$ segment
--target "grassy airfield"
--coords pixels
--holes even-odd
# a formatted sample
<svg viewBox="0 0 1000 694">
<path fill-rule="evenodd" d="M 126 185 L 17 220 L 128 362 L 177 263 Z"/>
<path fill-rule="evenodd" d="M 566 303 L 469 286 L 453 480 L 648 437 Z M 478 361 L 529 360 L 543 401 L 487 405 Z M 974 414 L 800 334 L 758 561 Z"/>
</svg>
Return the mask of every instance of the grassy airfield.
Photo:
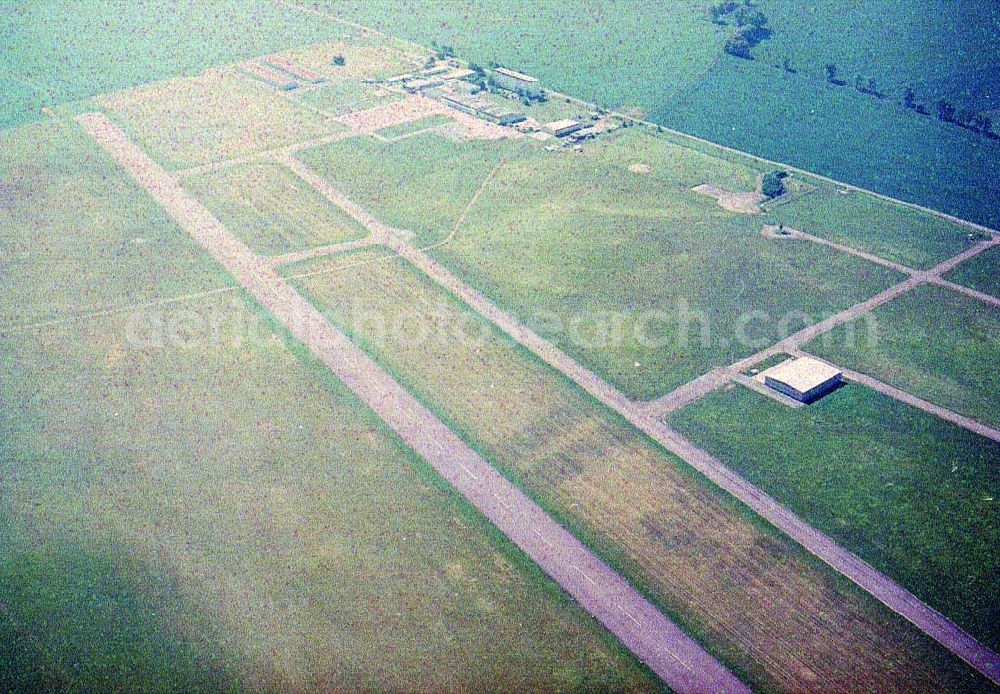
<svg viewBox="0 0 1000 694">
<path fill-rule="evenodd" d="M 889 575 L 994 649 L 1000 646 L 997 607 L 988 597 L 997 593 L 1000 567 L 993 549 L 1000 535 L 995 499 L 1000 498 L 1000 481 L 995 464 L 1000 452 L 999 444 L 853 383 L 808 408 L 793 410 L 741 386 L 713 393 L 668 418 L 671 424 L 757 485 L 880 570 Z"/>
</svg>

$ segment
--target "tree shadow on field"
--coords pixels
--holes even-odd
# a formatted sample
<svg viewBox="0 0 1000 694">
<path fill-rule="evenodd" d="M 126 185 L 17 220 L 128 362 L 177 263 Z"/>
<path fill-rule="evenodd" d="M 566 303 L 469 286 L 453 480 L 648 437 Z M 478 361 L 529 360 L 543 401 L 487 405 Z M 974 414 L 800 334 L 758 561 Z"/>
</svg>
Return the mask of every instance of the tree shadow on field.
<svg viewBox="0 0 1000 694">
<path fill-rule="evenodd" d="M 219 691 L 236 688 L 223 669 L 221 652 L 203 637 L 192 643 L 190 633 L 206 633 L 190 627 L 202 621 L 181 598 L 172 579 L 130 558 L 95 553 L 73 542 L 47 540 L 33 545 L 7 542 L 11 537 L 0 524 L 0 691 L 130 691 L 163 692 Z"/>
</svg>

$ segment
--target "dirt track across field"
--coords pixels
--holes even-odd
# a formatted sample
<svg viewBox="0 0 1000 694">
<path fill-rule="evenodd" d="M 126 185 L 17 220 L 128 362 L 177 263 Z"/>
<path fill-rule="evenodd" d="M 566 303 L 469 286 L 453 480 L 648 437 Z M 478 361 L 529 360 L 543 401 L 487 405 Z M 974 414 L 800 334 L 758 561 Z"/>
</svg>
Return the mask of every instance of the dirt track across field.
<svg viewBox="0 0 1000 694">
<path fill-rule="evenodd" d="M 553 520 L 425 408 L 276 273 L 273 268 L 232 235 L 172 177 L 136 147 L 118 127 L 100 113 L 79 115 L 76 120 L 137 182 L 259 302 L 453 486 L 675 691 L 688 692 L 749 692 L 748 688 L 667 618 L 612 569 L 589 552 L 582 543 Z"/>
<path fill-rule="evenodd" d="M 865 374 L 854 371 L 807 353 L 800 350 L 792 350 L 791 354 L 795 356 L 808 356 L 819 361 L 829 364 L 842 371 L 844 378 L 850 381 L 855 381 L 895 399 L 994 441 L 1000 442 L 1000 430 L 990 427 L 943 407 L 936 405 Z"/>
<path fill-rule="evenodd" d="M 621 392 L 504 312 L 427 255 L 402 241 L 395 241 L 391 246 L 416 267 L 443 286 L 518 342 L 568 377 L 641 430 L 748 506 L 776 527 L 887 606 L 905 618 L 996 683 L 1000 684 L 1000 657 L 914 595 L 807 523 L 771 497 L 648 412 L 641 404 L 632 403 Z M 921 280 L 913 278 L 871 299 L 873 307 L 907 290 Z M 844 314 L 859 315 L 866 309 L 859 305 Z M 799 338 L 804 340 L 806 331 L 802 331 Z"/>
</svg>

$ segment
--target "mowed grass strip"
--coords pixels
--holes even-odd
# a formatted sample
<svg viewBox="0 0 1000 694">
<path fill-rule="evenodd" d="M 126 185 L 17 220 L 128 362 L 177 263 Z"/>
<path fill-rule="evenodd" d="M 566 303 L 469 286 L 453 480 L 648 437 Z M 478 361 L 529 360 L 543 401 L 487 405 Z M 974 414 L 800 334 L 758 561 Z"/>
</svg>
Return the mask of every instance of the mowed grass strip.
<svg viewBox="0 0 1000 694">
<path fill-rule="evenodd" d="M 150 156 L 169 171 L 220 161 L 290 144 L 342 130 L 344 126 L 282 96 L 276 88 L 228 67 L 204 71 L 196 76 L 179 78 L 145 85 L 98 97 L 96 101 L 115 122 Z"/>
<path fill-rule="evenodd" d="M 186 179 L 182 182 L 230 231 L 247 243 L 252 250 L 263 255 L 277 255 L 321 245 L 337 243 L 365 237 L 367 230 L 280 163 L 263 161 L 235 166 Z"/>
<path fill-rule="evenodd" d="M 237 690 L 268 691 L 657 691 L 660 685 L 620 645 L 403 444 L 319 364 L 280 334 L 257 308 L 237 297 L 213 297 L 154 311 L 82 321 L 0 339 L 0 581 L 0 683 L 15 690 L 144 691 Z"/>
<path fill-rule="evenodd" d="M 947 279 L 956 283 L 991 295 L 1000 298 L 1000 246 L 988 249 L 956 267 L 952 272 L 947 275 Z"/>
<path fill-rule="evenodd" d="M 1000 607 L 994 598 L 1000 591 L 1000 559 L 995 550 L 1000 541 L 1000 445 L 858 384 L 849 384 L 807 408 L 792 409 L 747 388 L 735 387 L 714 392 L 669 417 L 670 424 L 846 548 L 891 577 L 995 651 L 1000 649 Z"/>
<path fill-rule="evenodd" d="M 233 284 L 230 278 L 74 123 L 48 119 L 0 133 L 0 259 L 0 329 L 64 317 L 76 313 L 126 306 L 191 292 L 218 289 Z"/>
<path fill-rule="evenodd" d="M 867 194 L 857 192 L 843 193 L 827 184 L 819 184 L 818 188 L 789 202 L 775 207 L 773 223 L 781 222 L 790 227 L 918 269 L 928 268 L 964 251 L 970 244 L 968 228 L 930 214 L 909 208 L 901 204 L 888 202 Z"/>
<path fill-rule="evenodd" d="M 410 135 L 426 130 L 444 125 L 453 122 L 451 118 L 443 115 L 433 115 L 375 131 L 376 134 L 384 138 L 392 140 Z"/>
<path fill-rule="evenodd" d="M 1000 314 L 994 307 L 962 294 L 935 285 L 922 285 L 862 317 L 808 343 L 804 349 L 849 368 L 869 375 L 912 394 L 993 427 L 1000 427 Z"/>
<path fill-rule="evenodd" d="M 413 71 L 423 66 L 430 55 L 428 48 L 391 37 L 357 29 L 349 28 L 340 40 L 328 40 L 295 47 L 283 51 L 280 55 L 301 66 L 336 80 L 362 80 L 381 81 L 390 77 Z M 343 56 L 344 65 L 333 65 L 334 56 Z M 325 24 L 334 24 L 324 17 Z"/>
<path fill-rule="evenodd" d="M 399 258 L 377 257 L 366 251 L 352 254 L 366 264 L 336 272 L 293 279 L 299 289 L 472 445 L 623 573 L 752 685 L 767 690 L 959 690 L 977 684 L 967 669 L 901 619 L 819 563 L 677 459 L 661 450 L 576 387 L 499 333 Z"/>
<path fill-rule="evenodd" d="M 435 257 L 506 310 L 532 323 L 538 332 L 635 399 L 653 399 L 716 367 L 741 359 L 811 323 L 868 298 L 903 277 L 885 268 L 818 245 L 763 238 L 759 230 L 767 217 L 740 215 L 723 210 L 714 199 L 689 190 L 705 182 L 733 192 L 754 190 L 760 170 L 681 147 L 633 128 L 586 144 L 583 153 L 549 152 L 529 142 L 459 143 L 429 133 L 386 144 L 369 138 L 351 138 L 307 151 L 302 160 L 385 222 L 419 232 L 418 243 L 438 240 L 449 232 L 502 155 L 505 159 L 485 185 L 451 242 L 434 250 Z"/>
<path fill-rule="evenodd" d="M 352 112 L 365 110 L 401 99 L 402 95 L 377 86 L 350 79 L 340 79 L 296 94 L 296 98 L 309 105 L 330 115 L 341 115 Z"/>
</svg>

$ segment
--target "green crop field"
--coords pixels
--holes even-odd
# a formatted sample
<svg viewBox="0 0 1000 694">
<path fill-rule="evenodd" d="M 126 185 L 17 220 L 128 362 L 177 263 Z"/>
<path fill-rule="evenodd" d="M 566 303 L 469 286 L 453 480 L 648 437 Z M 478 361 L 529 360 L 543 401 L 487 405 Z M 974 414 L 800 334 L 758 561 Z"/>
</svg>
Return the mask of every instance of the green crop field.
<svg viewBox="0 0 1000 694">
<path fill-rule="evenodd" d="M 278 255 L 320 245 L 336 243 L 364 237 L 368 232 L 350 216 L 331 204 L 314 189 L 282 165 L 274 162 L 258 162 L 201 174 L 185 180 L 184 184 L 230 231 L 249 245 L 253 251 L 266 255 Z"/>
<path fill-rule="evenodd" d="M 180 293 L 216 289 L 232 283 L 186 234 L 74 123 L 47 120 L 0 132 L 0 244 L 0 327 L 4 328 L 86 312 L 170 297 Z"/>
<path fill-rule="evenodd" d="M 662 451 L 539 361 L 519 348 L 398 258 L 386 258 L 366 251 L 350 254 L 365 265 L 307 277 L 308 268 L 326 264 L 311 261 L 289 269 L 299 289 L 467 441 L 657 601 L 677 620 L 751 683 L 765 689 L 796 689 L 806 682 L 836 690 L 860 675 L 878 683 L 897 667 L 912 673 L 910 687 L 953 687 L 962 670 L 937 647 L 749 513 L 678 460 Z"/>
<path fill-rule="evenodd" d="M 988 294 L 1000 298 L 1000 247 L 989 249 L 956 267 L 947 277 L 951 281 Z"/>
<path fill-rule="evenodd" d="M 918 3 L 904 3 L 897 0 L 871 0 L 867 2 L 817 3 L 793 11 L 780 0 L 759 0 L 758 5 L 769 18 L 775 33 L 754 52 L 760 62 L 776 65 L 787 55 L 802 73 L 823 77 L 825 63 L 834 63 L 844 78 L 850 81 L 857 73 L 872 78 L 895 98 L 906 85 L 913 85 L 920 99 L 933 103 L 940 95 L 979 109 L 992 104 L 1000 84 L 1000 75 L 990 70 L 988 60 L 1000 53 L 1000 35 L 997 31 L 998 9 L 970 0 L 924 0 Z M 898 31 L 899 26 L 909 27 L 907 32 Z"/>
<path fill-rule="evenodd" d="M 651 115 L 651 119 L 707 139 L 874 190 L 881 193 L 989 225 L 1000 226 L 1000 220 L 990 202 L 1000 196 L 1000 179 L 996 174 L 1000 153 L 1000 142 L 984 138 L 956 126 L 915 114 L 892 102 L 857 93 L 849 87 L 836 87 L 804 75 L 787 75 L 779 69 L 726 56 L 708 74 Z"/>
<path fill-rule="evenodd" d="M 734 191 L 751 190 L 760 171 L 693 151 L 633 129 L 590 143 L 583 153 L 548 152 L 526 143 L 456 143 L 429 133 L 387 145 L 364 137 L 343 140 L 303 153 L 303 160 L 387 223 L 432 234 L 419 241 L 437 240 L 452 226 L 495 161 L 505 157 L 450 243 L 435 250 L 435 256 L 504 307 L 531 323 L 546 337 L 634 397 L 653 398 L 717 366 L 737 360 L 822 317 L 864 299 L 895 282 L 896 274 L 848 255 L 814 245 L 762 238 L 760 228 L 767 218 L 726 213 L 713 199 L 688 190 L 706 182 Z M 629 166 L 650 166 L 650 173 L 636 173 Z"/>
<path fill-rule="evenodd" d="M 301 44 L 342 37 L 350 28 L 269 0 L 231 0 L 220 6 L 198 0 L 148 0 L 138 3 L 127 0 L 19 0 L 5 3 L 0 25 L 0 77 L 4 98 L 0 104 L 0 127 L 15 125 L 38 118 L 40 108 L 181 74 L 194 74 L 205 68 Z M 11 83 L 16 87 L 13 93 L 7 88 Z"/>
<path fill-rule="evenodd" d="M 741 386 L 718 391 L 670 416 L 669 423 L 800 516 L 917 595 L 995 651 L 1000 645 L 1000 607 L 993 598 L 1000 590 L 1000 559 L 994 550 L 1000 539 L 1000 469 L 1000 445 L 857 384 L 849 384 L 809 407 L 794 410 Z"/>
<path fill-rule="evenodd" d="M 846 245 L 918 269 L 930 267 L 965 250 L 969 244 L 970 229 L 929 214 L 880 200 L 872 196 L 860 193 L 841 194 L 837 189 L 824 185 L 783 205 L 774 207 L 775 220 L 802 231 Z"/>
<path fill-rule="evenodd" d="M 0 338 L 0 555 L 0 688 L 143 691 L 242 690 L 444 690 L 511 691 L 658 690 L 658 682 L 595 622 L 398 440 L 320 365 L 274 330 L 268 318 L 237 295 L 194 300 L 159 310 L 71 323 Z"/>
<path fill-rule="evenodd" d="M 707 21 L 705 11 L 690 0 L 635 0 L 626 6 L 608 5 L 581 0 L 536 3 L 526 6 L 522 0 L 480 0 L 425 3 L 403 0 L 323 0 L 314 4 L 335 14 L 428 46 L 434 43 L 452 45 L 460 56 L 486 66 L 491 60 L 537 76 L 556 89 L 606 105 L 632 105 L 649 110 L 709 68 L 721 50 L 726 34 Z"/>
<path fill-rule="evenodd" d="M 995 367 L 1000 363 L 1000 316 L 995 308 L 971 298 L 940 287 L 924 285 L 876 309 L 873 322 L 867 317 L 840 327 L 806 345 L 804 349 L 849 368 L 869 375 L 922 398 L 994 427 L 1000 426 L 1000 374 Z"/>
</svg>

